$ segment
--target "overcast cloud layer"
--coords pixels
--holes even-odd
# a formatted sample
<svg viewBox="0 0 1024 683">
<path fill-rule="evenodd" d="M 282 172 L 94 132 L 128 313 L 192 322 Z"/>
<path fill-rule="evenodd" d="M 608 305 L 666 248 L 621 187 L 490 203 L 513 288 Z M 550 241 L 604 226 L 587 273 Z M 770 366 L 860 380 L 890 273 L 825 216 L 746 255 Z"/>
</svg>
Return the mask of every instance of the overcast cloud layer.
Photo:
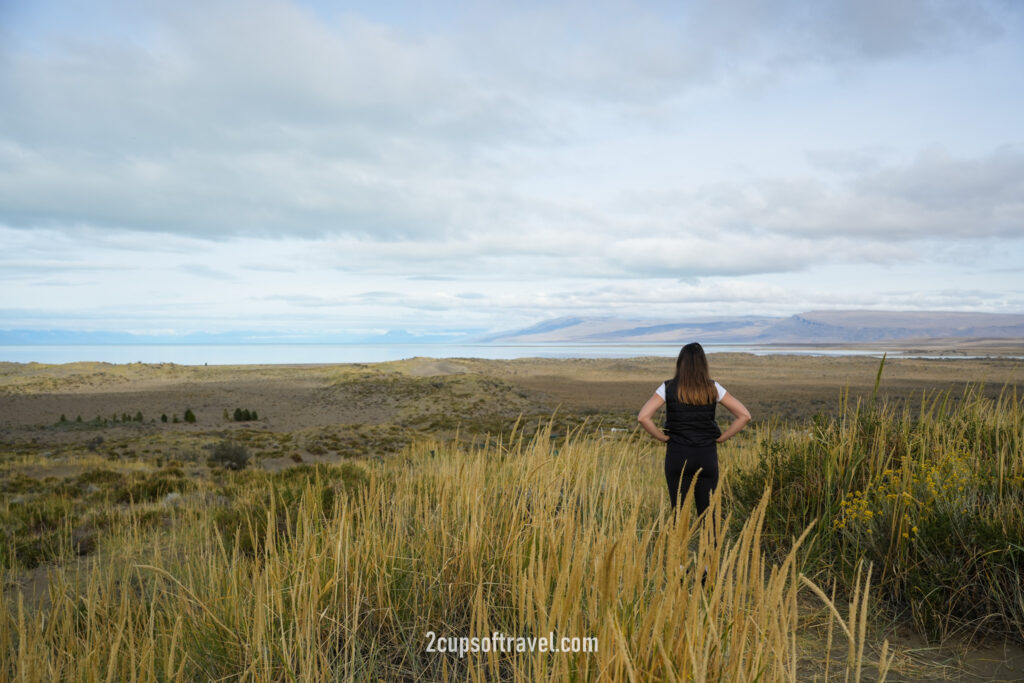
<svg viewBox="0 0 1024 683">
<path fill-rule="evenodd" d="M 814 308 L 953 309 L 1024 313 L 1024 4 L 1013 2 L 926 1 L 617 3 L 353 3 L 219 0 L 212 2 L 6 2 L 0 11 L 0 327 L 178 332 L 254 329 L 303 332 L 509 328 L 567 314 L 668 318 L 715 314 L 787 314 Z"/>
</svg>

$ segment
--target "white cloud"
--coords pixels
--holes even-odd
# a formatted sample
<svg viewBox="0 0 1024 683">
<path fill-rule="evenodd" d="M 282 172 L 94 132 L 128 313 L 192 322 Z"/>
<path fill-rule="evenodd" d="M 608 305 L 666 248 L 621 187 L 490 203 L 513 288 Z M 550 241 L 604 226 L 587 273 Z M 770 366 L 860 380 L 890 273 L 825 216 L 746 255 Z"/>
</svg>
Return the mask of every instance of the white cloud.
<svg viewBox="0 0 1024 683">
<path fill-rule="evenodd" d="M 12 317 L 47 310 L 56 319 L 173 320 L 210 327 L 272 317 L 275 324 L 326 325 L 318 316 L 339 314 L 341 325 L 380 326 L 382 320 L 410 320 L 422 325 L 531 319 L 557 313 L 619 311 L 651 305 L 676 312 L 811 307 L 846 301 L 1000 307 L 1019 299 L 987 264 L 1024 256 L 1024 144 L 1014 117 L 977 118 L 977 112 L 1020 109 L 1022 12 L 1015 3 L 934 1 L 817 3 L 781 2 L 469 4 L 420 14 L 383 5 L 348 12 L 276 0 L 213 3 L 39 3 L 13 10 L 0 23 L 0 277 Z M 837 289 L 829 281 L 860 284 L 878 266 L 915 271 L 917 281 L 885 294 Z M 952 93 L 970 79 L 977 102 L 946 99 L 938 87 L 906 95 L 907 84 L 946 83 Z M 958 298 L 944 287 L 951 269 L 962 276 L 972 267 L 986 272 Z"/>
<path fill-rule="evenodd" d="M 347 13 L 326 21 L 300 6 L 277 0 L 247 2 L 157 4 L 129 13 L 136 19 L 119 34 L 47 36 L 46 49 L 28 49 L 17 39 L 1 52 L 0 91 L 6 104 L 0 120 L 0 219 L 12 225 L 88 225 L 202 235 L 354 234 L 389 239 L 480 229 L 483 219 L 509 204 L 522 216 L 534 200 L 524 176 L 509 176 L 501 157 L 518 148 L 544 150 L 522 174 L 536 174 L 557 149 L 586 135 L 594 114 L 626 103 L 658 108 L 690 89 L 748 69 L 795 69 L 836 53 L 873 61 L 969 41 L 996 39 L 1008 20 L 995 5 L 935 2 L 806 4 L 701 3 L 682 9 L 666 6 L 551 4 L 531 6 L 480 5 L 440 27 L 396 27 Z M 115 2 L 105 14 L 125 9 Z"/>
</svg>

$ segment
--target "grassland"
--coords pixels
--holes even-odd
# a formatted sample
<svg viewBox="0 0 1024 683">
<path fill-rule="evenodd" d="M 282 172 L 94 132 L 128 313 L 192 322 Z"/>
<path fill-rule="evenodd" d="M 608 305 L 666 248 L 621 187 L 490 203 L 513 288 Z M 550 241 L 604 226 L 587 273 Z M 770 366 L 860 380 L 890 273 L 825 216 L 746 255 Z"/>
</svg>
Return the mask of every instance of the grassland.
<svg viewBox="0 0 1024 683">
<path fill-rule="evenodd" d="M 688 509 L 675 520 L 668 510 L 657 446 L 634 432 L 635 410 L 670 371 L 664 359 L 510 362 L 421 359 L 382 365 L 219 368 L 93 365 L 0 367 L 2 530 L 0 553 L 7 613 L 0 618 L 1 679 L 252 679 L 729 680 L 936 679 L 973 670 L 979 679 L 1019 677 L 1024 607 L 1019 580 L 1024 549 L 1021 367 L 1015 361 L 901 361 L 889 363 L 875 392 L 877 361 L 864 358 L 712 356 L 716 377 L 753 410 L 757 423 L 723 448 L 719 511 L 729 532 L 716 545 Z M 465 656 L 425 652 L 428 630 L 446 637 L 560 635 L 598 638 L 598 653 L 472 653 Z M 213 457 L 230 443 L 252 456 L 241 470 Z M 235 421 L 235 408 L 256 410 L 259 420 Z"/>
</svg>

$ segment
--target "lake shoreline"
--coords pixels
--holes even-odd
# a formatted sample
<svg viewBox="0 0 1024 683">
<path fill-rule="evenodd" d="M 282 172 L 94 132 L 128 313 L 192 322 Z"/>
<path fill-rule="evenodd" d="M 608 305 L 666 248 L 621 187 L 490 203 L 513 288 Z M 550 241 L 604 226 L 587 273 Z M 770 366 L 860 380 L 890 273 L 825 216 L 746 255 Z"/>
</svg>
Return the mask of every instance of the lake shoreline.
<svg viewBox="0 0 1024 683">
<path fill-rule="evenodd" d="M 142 363 L 202 366 L 269 365 L 297 366 L 392 362 L 418 358 L 445 359 L 511 360 L 533 358 L 586 359 L 674 358 L 682 344 L 653 343 L 649 344 L 601 342 L 596 343 L 490 344 L 208 344 L 0 345 L 0 363 L 56 365 L 85 362 L 120 364 Z M 884 354 L 893 358 L 1024 359 L 1024 339 L 945 338 L 860 342 L 778 342 L 761 344 L 727 343 L 705 343 L 708 355 L 743 353 L 758 356 L 772 355 L 878 357 Z"/>
</svg>

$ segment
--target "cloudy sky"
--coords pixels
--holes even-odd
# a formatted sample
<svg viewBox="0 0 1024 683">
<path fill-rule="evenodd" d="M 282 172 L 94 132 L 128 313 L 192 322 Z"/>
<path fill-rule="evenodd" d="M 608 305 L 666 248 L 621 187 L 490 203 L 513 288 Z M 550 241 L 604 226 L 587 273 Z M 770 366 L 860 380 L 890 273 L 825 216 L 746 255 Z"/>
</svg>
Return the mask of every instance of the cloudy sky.
<svg viewBox="0 0 1024 683">
<path fill-rule="evenodd" d="M 510 329 L 564 314 L 666 319 L 846 308 L 1024 312 L 1024 3 L 951 0 L 608 2 L 318 2 L 302 0 L 108 1 L 0 0 L 0 328 L 176 333 L 258 330 L 295 334 Z"/>
</svg>

